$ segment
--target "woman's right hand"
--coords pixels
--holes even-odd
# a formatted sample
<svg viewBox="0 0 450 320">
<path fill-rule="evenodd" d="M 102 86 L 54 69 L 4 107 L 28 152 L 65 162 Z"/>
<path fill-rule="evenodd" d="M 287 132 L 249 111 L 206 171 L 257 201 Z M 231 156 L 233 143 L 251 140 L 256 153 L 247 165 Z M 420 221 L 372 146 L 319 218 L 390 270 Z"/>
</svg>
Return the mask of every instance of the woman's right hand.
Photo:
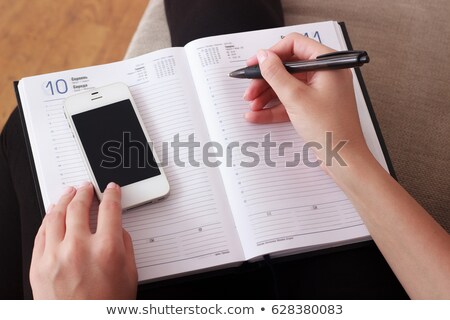
<svg viewBox="0 0 450 320">
<path fill-rule="evenodd" d="M 312 72 L 293 74 L 288 73 L 282 64 L 282 61 L 303 60 L 313 59 L 322 54 L 333 52 L 333 50 L 299 34 L 294 33 L 285 37 L 270 49 L 258 51 L 257 55 L 247 61 L 248 66 L 259 63 L 264 80 L 252 80 L 244 95 L 245 100 L 251 101 L 250 110 L 245 116 L 249 122 L 258 123 L 269 123 L 291 121 L 298 134 L 306 141 L 318 142 L 323 148 L 315 151 L 319 159 L 324 160 L 325 154 L 326 132 L 332 132 L 333 141 L 347 141 L 340 155 L 351 155 L 356 152 L 364 152 L 368 150 L 361 130 L 354 93 L 352 73 L 349 69 L 339 70 Z M 280 103 L 270 108 L 264 108 L 267 104 L 276 98 L 280 99 Z"/>
</svg>

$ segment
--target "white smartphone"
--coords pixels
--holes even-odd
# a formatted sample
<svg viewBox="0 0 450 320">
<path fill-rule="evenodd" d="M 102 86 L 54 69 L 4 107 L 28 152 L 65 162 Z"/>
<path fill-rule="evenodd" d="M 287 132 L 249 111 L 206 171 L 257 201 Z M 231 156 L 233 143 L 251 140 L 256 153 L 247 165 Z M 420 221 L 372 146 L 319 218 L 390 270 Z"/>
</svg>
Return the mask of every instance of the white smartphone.
<svg viewBox="0 0 450 320">
<path fill-rule="evenodd" d="M 159 160 L 153 149 L 151 142 L 127 85 L 120 82 L 103 87 L 89 90 L 66 99 L 64 107 L 66 116 L 82 155 L 98 198 L 102 199 L 104 190 L 109 182 L 114 182 L 121 186 L 122 192 L 122 208 L 126 209 L 162 198 L 169 193 L 169 184 L 162 168 L 158 166 Z"/>
</svg>

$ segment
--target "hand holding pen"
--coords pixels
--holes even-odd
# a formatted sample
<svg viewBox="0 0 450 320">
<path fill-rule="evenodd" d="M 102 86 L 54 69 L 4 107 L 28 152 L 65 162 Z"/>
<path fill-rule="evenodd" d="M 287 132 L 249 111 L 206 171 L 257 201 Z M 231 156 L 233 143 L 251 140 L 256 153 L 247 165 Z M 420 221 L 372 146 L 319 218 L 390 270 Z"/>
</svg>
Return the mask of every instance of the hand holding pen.
<svg viewBox="0 0 450 320">
<path fill-rule="evenodd" d="M 271 123 L 291 121 L 298 134 L 306 141 L 314 141 L 325 147 L 326 143 L 326 132 L 332 132 L 334 141 L 343 140 L 349 141 L 343 149 L 344 153 L 351 150 L 367 150 L 360 126 L 353 85 L 353 76 L 349 69 L 300 73 L 291 74 L 286 69 L 282 61 L 302 60 L 302 61 L 313 60 L 319 56 L 332 53 L 333 50 L 313 40 L 298 34 L 291 34 L 280 41 L 269 50 L 260 50 L 256 56 L 249 59 L 246 63 L 251 66 L 258 63 L 263 79 L 253 79 L 244 93 L 244 99 L 250 102 L 250 110 L 244 115 L 247 121 L 255 123 Z M 324 155 L 324 149 L 314 149 L 320 160 Z M 265 107 L 270 103 L 271 108 Z"/>
</svg>

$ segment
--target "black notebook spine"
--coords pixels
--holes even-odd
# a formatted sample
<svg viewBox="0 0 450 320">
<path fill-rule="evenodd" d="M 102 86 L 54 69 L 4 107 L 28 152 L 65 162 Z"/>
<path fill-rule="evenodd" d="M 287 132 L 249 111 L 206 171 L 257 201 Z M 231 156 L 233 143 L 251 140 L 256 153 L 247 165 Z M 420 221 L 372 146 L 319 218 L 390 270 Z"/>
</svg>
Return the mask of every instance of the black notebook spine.
<svg viewBox="0 0 450 320">
<path fill-rule="evenodd" d="M 24 115 L 23 109 L 19 92 L 18 87 L 19 82 L 14 80 L 14 88 L 20 116 L 22 128 L 24 134 L 28 157 L 29 160 L 35 188 L 41 217 L 42 218 L 44 217 L 46 212 L 40 187 L 35 164 L 28 132 Z"/>
</svg>

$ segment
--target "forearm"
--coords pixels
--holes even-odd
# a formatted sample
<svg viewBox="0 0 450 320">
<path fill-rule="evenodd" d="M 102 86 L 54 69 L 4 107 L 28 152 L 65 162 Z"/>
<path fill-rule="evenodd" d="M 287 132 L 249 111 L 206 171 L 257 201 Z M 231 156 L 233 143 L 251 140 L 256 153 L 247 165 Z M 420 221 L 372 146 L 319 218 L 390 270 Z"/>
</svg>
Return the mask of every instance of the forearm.
<svg viewBox="0 0 450 320">
<path fill-rule="evenodd" d="M 330 173 L 355 205 L 371 234 L 374 240 L 409 295 L 413 298 L 450 298 L 450 236 L 378 163 L 368 150 L 357 154 L 353 152 L 346 157 L 348 166 L 342 167 L 335 166 L 329 169 Z"/>
</svg>

